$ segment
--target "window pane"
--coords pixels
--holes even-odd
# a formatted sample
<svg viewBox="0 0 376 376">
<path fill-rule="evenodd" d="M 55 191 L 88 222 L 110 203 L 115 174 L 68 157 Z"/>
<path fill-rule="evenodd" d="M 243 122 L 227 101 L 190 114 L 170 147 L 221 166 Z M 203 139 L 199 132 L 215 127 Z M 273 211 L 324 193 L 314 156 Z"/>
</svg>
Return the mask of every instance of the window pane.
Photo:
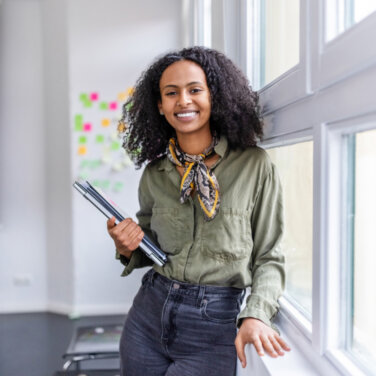
<svg viewBox="0 0 376 376">
<path fill-rule="evenodd" d="M 260 39 L 260 55 L 261 59 L 260 74 L 260 87 L 264 86 L 294 66 L 299 63 L 299 0 L 279 1 L 281 0 L 261 0 L 260 7 L 261 24 Z"/>
<path fill-rule="evenodd" d="M 353 10 L 354 18 L 353 16 L 354 22 L 355 23 L 356 23 L 360 21 L 376 10 L 376 4 L 375 0 L 352 0 L 353 5 Z"/>
<path fill-rule="evenodd" d="M 300 306 L 307 317 L 311 318 L 312 306 L 312 218 L 313 196 L 313 142 L 305 142 L 297 144 L 269 149 L 267 150 L 280 175 L 284 193 L 285 219 L 285 234 L 282 246 L 286 255 L 286 274 L 287 274 L 285 295 L 293 299 Z"/>
<path fill-rule="evenodd" d="M 326 1 L 326 39 L 328 42 L 355 24 L 359 22 L 376 10 L 376 1 L 372 0 L 342 0 L 338 1 Z"/>
<path fill-rule="evenodd" d="M 353 331 L 352 350 L 366 362 L 373 363 L 372 367 L 376 372 L 376 322 L 375 318 L 376 306 L 376 242 L 375 238 L 376 222 L 376 130 L 356 134 L 355 141 L 355 205 L 354 228 L 353 279 Z"/>
</svg>

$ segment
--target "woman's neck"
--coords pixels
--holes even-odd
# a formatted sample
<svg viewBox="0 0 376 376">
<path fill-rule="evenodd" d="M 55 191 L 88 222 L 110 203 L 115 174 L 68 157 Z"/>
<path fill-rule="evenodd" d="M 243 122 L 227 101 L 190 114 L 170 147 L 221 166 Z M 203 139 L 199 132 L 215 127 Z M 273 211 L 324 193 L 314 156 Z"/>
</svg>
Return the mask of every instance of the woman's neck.
<svg viewBox="0 0 376 376">
<path fill-rule="evenodd" d="M 212 135 L 210 131 L 199 135 L 195 134 L 177 134 L 177 139 L 179 146 L 185 153 L 193 155 L 197 155 L 201 153 L 211 145 L 212 141 Z"/>
</svg>

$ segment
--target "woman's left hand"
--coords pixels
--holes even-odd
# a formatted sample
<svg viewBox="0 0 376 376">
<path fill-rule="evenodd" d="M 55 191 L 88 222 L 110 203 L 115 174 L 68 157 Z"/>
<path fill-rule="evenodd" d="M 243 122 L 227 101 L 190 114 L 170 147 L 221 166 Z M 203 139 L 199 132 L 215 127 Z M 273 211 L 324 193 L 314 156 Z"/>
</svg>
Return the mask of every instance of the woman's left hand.
<svg viewBox="0 0 376 376">
<path fill-rule="evenodd" d="M 260 356 L 264 356 L 264 350 L 273 358 L 284 355 L 284 351 L 290 351 L 289 347 L 283 339 L 279 336 L 277 332 L 265 324 L 260 320 L 253 318 L 244 318 L 237 335 L 235 342 L 236 349 L 238 357 L 244 369 L 246 366 L 246 358 L 244 348 L 247 343 L 250 343 L 254 345 L 256 350 Z"/>
</svg>

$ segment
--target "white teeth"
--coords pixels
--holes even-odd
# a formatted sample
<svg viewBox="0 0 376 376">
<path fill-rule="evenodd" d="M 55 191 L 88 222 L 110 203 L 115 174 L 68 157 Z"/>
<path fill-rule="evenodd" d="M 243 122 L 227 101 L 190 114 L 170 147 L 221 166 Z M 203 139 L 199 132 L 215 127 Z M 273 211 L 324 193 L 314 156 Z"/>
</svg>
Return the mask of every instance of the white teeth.
<svg viewBox="0 0 376 376">
<path fill-rule="evenodd" d="M 188 117 L 193 116 L 197 113 L 195 112 L 190 112 L 186 113 L 179 113 L 178 112 L 177 117 Z"/>
</svg>

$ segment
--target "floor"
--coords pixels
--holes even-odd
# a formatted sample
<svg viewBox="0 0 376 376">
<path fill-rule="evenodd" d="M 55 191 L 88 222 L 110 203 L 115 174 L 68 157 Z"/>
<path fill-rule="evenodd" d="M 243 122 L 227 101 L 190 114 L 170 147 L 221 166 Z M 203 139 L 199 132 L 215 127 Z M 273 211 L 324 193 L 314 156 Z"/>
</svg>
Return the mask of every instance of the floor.
<svg viewBox="0 0 376 376">
<path fill-rule="evenodd" d="M 0 314 L 0 376 L 52 376 L 56 371 L 61 370 L 64 363 L 62 356 L 67 348 L 75 328 L 79 326 L 109 324 L 122 324 L 126 316 L 98 316 L 84 317 L 76 319 L 71 319 L 66 316 L 50 313 L 27 313 L 23 314 Z"/>
</svg>

